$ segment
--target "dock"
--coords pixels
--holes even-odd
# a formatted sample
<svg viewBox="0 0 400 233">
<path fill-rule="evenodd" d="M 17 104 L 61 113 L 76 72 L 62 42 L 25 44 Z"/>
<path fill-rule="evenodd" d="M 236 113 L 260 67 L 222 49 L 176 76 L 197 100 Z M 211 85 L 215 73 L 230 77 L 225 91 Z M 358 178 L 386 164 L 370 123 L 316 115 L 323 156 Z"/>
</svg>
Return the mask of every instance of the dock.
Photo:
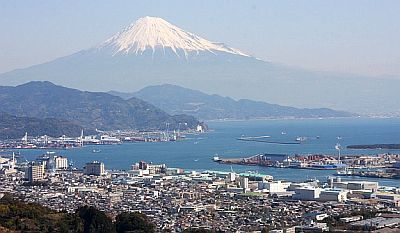
<svg viewBox="0 0 400 233">
<path fill-rule="evenodd" d="M 214 157 L 214 161 L 223 164 L 234 164 L 241 165 L 260 166 L 273 166 L 273 164 L 277 161 L 281 161 L 288 157 L 288 155 L 284 154 L 269 154 L 265 153 L 267 154 L 258 154 L 243 158 L 226 158 Z"/>
<path fill-rule="evenodd" d="M 301 144 L 301 141 L 288 142 L 272 141 L 263 140 L 261 139 L 266 137 L 240 137 L 242 138 L 237 138 L 237 140 L 244 141 L 254 142 L 258 142 L 272 144 L 289 145 L 297 145 Z"/>
</svg>

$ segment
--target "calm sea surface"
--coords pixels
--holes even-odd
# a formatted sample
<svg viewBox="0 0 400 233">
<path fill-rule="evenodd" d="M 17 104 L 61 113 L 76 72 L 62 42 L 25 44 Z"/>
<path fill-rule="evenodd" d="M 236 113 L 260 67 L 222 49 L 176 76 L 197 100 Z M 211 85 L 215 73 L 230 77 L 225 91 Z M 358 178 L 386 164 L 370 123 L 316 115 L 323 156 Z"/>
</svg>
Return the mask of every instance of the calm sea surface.
<svg viewBox="0 0 400 233">
<path fill-rule="evenodd" d="M 107 169 L 118 169 L 129 170 L 131 164 L 140 160 L 156 163 L 164 163 L 170 167 L 179 167 L 189 170 L 214 170 L 227 171 L 231 170 L 231 166 L 212 162 L 212 157 L 217 154 L 221 157 L 242 157 L 262 153 L 306 154 L 313 153 L 338 154 L 334 147 L 337 142 L 344 146 L 352 144 L 400 143 L 400 119 L 359 119 L 328 119 L 296 120 L 260 120 L 246 121 L 212 122 L 207 123 L 213 131 L 202 134 L 194 135 L 188 135 L 186 140 L 175 142 L 149 143 L 127 143 L 120 145 L 87 146 L 83 148 L 57 151 L 57 153 L 68 157 L 76 166 L 81 168 L 86 162 L 96 160 L 104 162 Z M 300 181 L 309 178 L 315 178 L 325 181 L 327 176 L 332 175 L 332 171 L 303 170 L 271 168 L 248 166 L 232 166 L 234 172 L 255 171 L 264 174 L 272 175 L 276 179 L 283 179 L 293 181 Z M 309 139 L 302 144 L 298 145 L 283 145 L 241 141 L 236 139 L 243 136 L 271 136 L 268 140 L 277 141 L 293 142 L 299 136 L 303 136 Z M 400 153 L 400 150 L 349 150 L 343 149 L 341 154 L 355 154 Z M 28 160 L 33 160 L 39 155 L 46 152 L 45 150 L 20 150 L 21 154 Z M 380 185 L 400 186 L 400 180 L 379 179 Z M 102 153 L 92 153 L 92 149 L 100 149 Z M 352 179 L 362 179 L 360 178 L 348 178 Z"/>
</svg>

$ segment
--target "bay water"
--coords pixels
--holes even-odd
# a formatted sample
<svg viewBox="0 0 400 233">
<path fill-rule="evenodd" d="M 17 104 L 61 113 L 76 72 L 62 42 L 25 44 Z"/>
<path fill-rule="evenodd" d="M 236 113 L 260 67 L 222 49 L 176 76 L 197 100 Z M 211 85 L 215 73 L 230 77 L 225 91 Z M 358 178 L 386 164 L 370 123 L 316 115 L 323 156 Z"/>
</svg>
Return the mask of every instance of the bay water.
<svg viewBox="0 0 400 233">
<path fill-rule="evenodd" d="M 56 153 L 67 157 L 77 168 L 82 168 L 86 162 L 95 161 L 93 160 L 104 162 L 107 169 L 129 170 L 132 164 L 141 160 L 157 164 L 163 163 L 170 167 L 178 167 L 187 170 L 210 170 L 244 172 L 250 171 L 271 175 L 276 179 L 282 179 L 292 181 L 300 181 L 311 178 L 315 178 L 323 181 L 335 171 L 330 171 L 294 169 L 272 168 L 254 166 L 226 165 L 213 162 L 212 158 L 217 155 L 224 158 L 246 157 L 260 153 L 278 153 L 291 155 L 298 154 L 324 154 L 337 155 L 335 144 L 339 143 L 343 146 L 342 154 L 367 154 L 390 153 L 400 153 L 400 150 L 347 150 L 346 145 L 357 144 L 400 143 L 400 119 L 347 118 L 345 119 L 303 119 L 228 121 L 221 121 L 207 122 L 211 130 L 205 133 L 193 134 L 187 134 L 185 140 L 169 142 L 146 143 L 142 142 L 134 143 L 126 143 L 119 145 L 96 145 L 66 150 L 56 150 Z M 271 144 L 259 142 L 239 141 L 239 137 L 270 136 L 262 140 L 285 142 L 295 142 L 296 137 L 305 137 L 308 139 L 300 144 Z M 39 155 L 43 154 L 47 150 L 19 150 L 22 159 L 33 160 Z M 400 186 L 399 180 L 348 177 L 342 179 L 355 179 L 379 181 L 381 185 Z M 93 153 L 94 149 L 100 149 L 101 153 Z"/>
</svg>

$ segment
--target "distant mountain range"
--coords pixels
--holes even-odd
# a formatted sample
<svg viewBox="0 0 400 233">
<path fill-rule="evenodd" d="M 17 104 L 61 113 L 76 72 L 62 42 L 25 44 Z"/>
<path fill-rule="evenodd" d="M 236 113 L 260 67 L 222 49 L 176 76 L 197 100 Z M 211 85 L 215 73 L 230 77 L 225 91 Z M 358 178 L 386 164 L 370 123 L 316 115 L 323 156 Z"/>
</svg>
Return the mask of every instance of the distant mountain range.
<svg viewBox="0 0 400 233">
<path fill-rule="evenodd" d="M 65 120 L 74 124 L 80 125 L 86 129 L 113 130 L 120 129 L 136 129 L 140 130 L 163 129 L 167 126 L 171 129 L 184 128 L 186 127 L 195 128 L 199 122 L 194 117 L 186 115 L 178 115 L 172 116 L 160 109 L 142 100 L 133 97 L 127 100 L 106 93 L 81 91 L 56 85 L 50 82 L 37 82 L 28 83 L 14 87 L 4 86 L 0 87 L 0 95 L 1 111 L 14 116 L 23 117 L 31 117 L 41 119 L 52 118 Z M 15 120 L 22 121 L 27 119 L 17 118 Z"/>
<path fill-rule="evenodd" d="M 14 116 L 0 111 L 0 139 L 11 139 L 22 138 L 28 131 L 30 136 L 36 136 L 47 135 L 53 137 L 59 137 L 63 135 L 74 136 L 79 136 L 83 127 L 66 120 L 62 120 L 53 118 L 49 118 L 41 119 L 29 117 L 20 117 Z"/>
<path fill-rule="evenodd" d="M 67 56 L 59 58 L 49 62 L 0 74 L 0 85 L 18 85 L 35 80 L 50 81 L 57 84 L 83 90 L 100 91 L 116 90 L 123 92 L 135 91 L 150 85 L 158 85 L 169 83 L 240 99 L 255 99 L 299 108 L 324 107 L 364 114 L 368 113 L 383 115 L 400 111 L 400 101 L 394 96 L 400 85 L 400 79 L 392 78 L 378 78 L 349 74 L 308 71 L 258 59 L 249 54 L 221 43 L 212 42 L 194 34 L 186 31 L 160 18 L 154 17 L 144 17 L 129 25 L 121 31 L 102 43 Z"/>
<path fill-rule="evenodd" d="M 309 109 L 305 108 L 301 109 L 262 102 L 243 99 L 237 101 L 231 98 L 217 95 L 209 95 L 199 91 L 168 84 L 151 86 L 134 93 L 125 93 L 113 91 L 107 93 L 118 96 L 122 98 L 127 99 L 134 97 L 144 100 L 162 109 L 170 114 L 188 114 L 202 120 L 227 119 L 245 119 L 268 118 L 308 118 L 347 117 L 356 116 L 356 114 L 324 108 Z"/>
<path fill-rule="evenodd" d="M 327 109 L 301 109 L 248 100 L 241 100 L 237 101 L 228 97 L 223 97 L 216 95 L 210 95 L 197 91 L 173 85 L 150 86 L 134 93 L 127 93 L 113 92 L 107 93 L 82 91 L 56 85 L 50 82 L 35 81 L 14 87 L 6 86 L 0 86 L 0 139 L 11 138 L 21 138 L 27 131 L 29 135 L 47 135 L 56 137 L 61 135 L 78 136 L 82 129 L 92 132 L 96 129 L 105 130 L 128 129 L 146 130 L 165 129 L 168 124 L 169 129 L 176 129 L 195 128 L 199 122 L 196 118 L 204 120 L 219 119 L 285 118 L 344 117 L 353 116 L 353 114 Z"/>
</svg>

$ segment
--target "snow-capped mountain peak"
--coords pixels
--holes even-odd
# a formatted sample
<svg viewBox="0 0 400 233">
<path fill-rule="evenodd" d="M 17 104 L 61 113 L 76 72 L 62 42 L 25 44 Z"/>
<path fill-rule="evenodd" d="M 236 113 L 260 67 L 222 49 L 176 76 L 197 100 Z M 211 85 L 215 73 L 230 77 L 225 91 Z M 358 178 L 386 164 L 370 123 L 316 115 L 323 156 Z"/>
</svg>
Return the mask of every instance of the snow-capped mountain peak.
<svg viewBox="0 0 400 233">
<path fill-rule="evenodd" d="M 144 51 L 150 49 L 154 52 L 156 49 L 160 49 L 164 50 L 168 48 L 172 50 L 178 56 L 178 51 L 182 50 L 186 55 L 192 52 L 208 51 L 212 53 L 219 52 L 225 52 L 236 55 L 249 56 L 249 55 L 220 43 L 214 43 L 191 33 L 183 30 L 161 18 L 148 16 L 139 19 L 103 43 L 99 48 L 111 48 L 114 55 L 117 54 L 143 54 Z"/>
</svg>

